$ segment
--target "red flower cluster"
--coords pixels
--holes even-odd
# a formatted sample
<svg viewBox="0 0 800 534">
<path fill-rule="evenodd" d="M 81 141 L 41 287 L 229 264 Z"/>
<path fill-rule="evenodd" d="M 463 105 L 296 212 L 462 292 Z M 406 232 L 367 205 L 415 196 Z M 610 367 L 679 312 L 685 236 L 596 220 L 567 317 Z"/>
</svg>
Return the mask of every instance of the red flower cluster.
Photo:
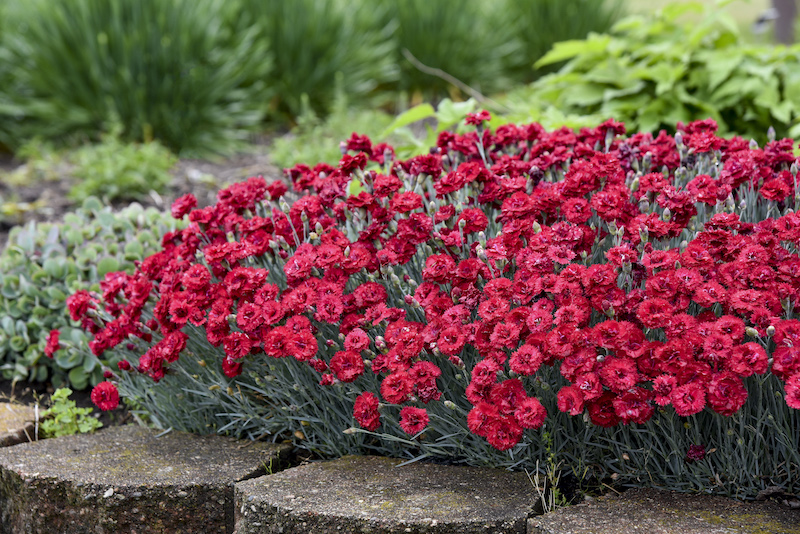
<svg viewBox="0 0 800 534">
<path fill-rule="evenodd" d="M 800 409 L 800 321 L 791 318 L 800 300 L 800 215 L 785 208 L 798 202 L 792 142 L 775 140 L 761 150 L 740 139 L 718 139 L 713 120 L 681 125 L 682 136 L 637 134 L 624 138 L 624 126 L 611 120 L 594 129 L 545 131 L 538 125 L 503 125 L 494 132 L 483 128 L 489 114 L 477 114 L 469 119 L 482 133 L 442 133 L 430 154 L 394 162 L 392 148 L 354 134 L 339 165 L 296 166 L 286 172 L 300 198 L 289 207 L 275 204 L 288 188 L 256 177 L 220 192 L 216 205 L 196 210 L 193 198 L 181 198 L 172 211 L 192 222 L 185 230 L 165 236 L 163 251 L 146 259 L 133 275 L 110 274 L 100 298 L 83 293 L 70 298 L 70 312 L 96 334 L 92 349 L 100 351 L 136 337 L 152 343 L 133 368 L 158 380 L 187 346 L 186 324 L 204 328 L 207 343 L 225 352 L 219 363 L 227 376 L 236 377 L 251 358 L 295 358 L 316 370 L 322 387 L 339 382 L 357 385 L 365 372 L 380 376 L 380 392 L 360 391 L 352 414 L 360 426 L 373 432 L 382 425 L 378 392 L 387 405 L 401 405 L 399 426 L 414 436 L 431 424 L 425 406 L 451 393 L 442 371 L 448 365 L 469 376 L 467 427 L 500 451 L 515 447 L 526 430 L 542 427 L 548 413 L 533 393 L 540 367 L 556 366 L 567 383 L 557 391 L 557 409 L 606 427 L 648 421 L 658 409 L 670 406 L 683 417 L 709 408 L 725 416 L 738 412 L 748 396 L 742 378 L 771 372 L 786 383 L 787 404 Z M 322 327 L 338 329 L 342 343 L 319 337 Z M 141 322 L 151 293 L 156 297 L 152 321 Z M 110 317 L 99 325 L 92 320 L 99 305 Z M 362 184 L 358 195 L 346 194 L 354 178 Z"/>
<path fill-rule="evenodd" d="M 104 381 L 96 385 L 91 392 L 90 397 L 93 403 L 100 409 L 104 411 L 109 411 L 115 409 L 119 404 L 119 394 L 116 387 L 112 382 Z"/>
</svg>

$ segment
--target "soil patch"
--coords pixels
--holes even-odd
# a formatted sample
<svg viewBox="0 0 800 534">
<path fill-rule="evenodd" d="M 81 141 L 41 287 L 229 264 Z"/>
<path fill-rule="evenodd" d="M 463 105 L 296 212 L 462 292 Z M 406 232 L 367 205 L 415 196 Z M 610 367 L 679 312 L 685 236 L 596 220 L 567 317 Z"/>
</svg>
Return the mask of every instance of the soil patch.
<svg viewBox="0 0 800 534">
<path fill-rule="evenodd" d="M 144 206 L 167 210 L 176 198 L 188 193 L 196 195 L 200 207 L 213 204 L 220 189 L 253 176 L 262 175 L 269 181 L 283 178 L 282 170 L 273 164 L 269 156 L 270 138 L 265 136 L 254 144 L 249 152 L 218 160 L 180 159 L 172 169 L 172 181 L 163 194 L 152 192 L 149 196 L 136 201 Z M 10 229 L 17 225 L 22 225 L 32 220 L 43 222 L 55 222 L 63 220 L 65 214 L 75 209 L 79 206 L 66 196 L 77 179 L 69 174 L 69 167 L 65 165 L 54 169 L 52 176 L 22 184 L 10 184 L 0 180 L 0 199 L 14 201 L 14 209 L 7 208 L 4 213 L 0 213 L 0 247 L 5 247 Z M 12 172 L 24 164 L 15 160 L 8 154 L 0 153 L 0 174 Z M 130 202 L 115 202 L 112 207 L 121 208 Z"/>
</svg>

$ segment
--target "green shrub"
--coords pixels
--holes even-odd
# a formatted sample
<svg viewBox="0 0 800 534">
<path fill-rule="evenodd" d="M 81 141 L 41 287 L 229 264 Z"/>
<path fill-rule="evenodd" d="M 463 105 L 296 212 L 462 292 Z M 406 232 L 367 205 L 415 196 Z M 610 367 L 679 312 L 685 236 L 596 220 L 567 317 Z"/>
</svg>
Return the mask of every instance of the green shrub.
<svg viewBox="0 0 800 534">
<path fill-rule="evenodd" d="M 140 199 L 152 191 L 163 192 L 171 180 L 170 170 L 176 161 L 175 157 L 157 141 L 141 144 L 124 143 L 114 136 L 107 136 L 102 143 L 84 146 L 67 157 L 75 166 L 71 172 L 79 181 L 70 191 L 69 196 L 74 200 L 82 201 L 91 196 L 101 197 L 107 200 Z"/>
<path fill-rule="evenodd" d="M 800 134 L 796 125 L 800 106 L 800 47 L 785 48 L 748 45 L 744 42 L 735 23 L 723 12 L 708 8 L 701 22 L 681 23 L 679 17 L 689 10 L 704 12 L 701 3 L 688 3 L 666 7 L 651 18 L 636 16 L 620 21 L 608 35 L 591 34 L 587 39 L 559 43 L 537 63 L 539 67 L 570 60 L 559 72 L 540 79 L 525 91 L 532 116 L 551 105 L 566 114 L 612 117 L 625 123 L 629 130 L 656 131 L 662 128 L 673 129 L 676 123 L 711 117 L 719 123 L 720 131 L 735 133 L 762 141 L 769 127 L 773 126 L 779 137 Z"/>
<path fill-rule="evenodd" d="M 622 14 L 623 2 L 619 0 L 505 0 L 499 10 L 505 17 L 503 28 L 521 43 L 521 51 L 509 58 L 509 68 L 516 81 L 529 82 L 547 72 L 546 68 L 534 71 L 533 64 L 547 52 L 555 43 L 571 39 L 583 39 L 591 32 L 603 33 L 609 30 Z"/>
<path fill-rule="evenodd" d="M 77 390 L 102 380 L 101 362 L 87 350 L 60 350 L 52 360 L 43 355 L 50 330 L 61 329 L 63 343 L 86 346 L 88 336 L 69 319 L 64 301 L 70 293 L 80 289 L 99 288 L 98 282 L 109 272 L 119 270 L 133 271 L 135 262 L 158 250 L 161 236 L 176 224 L 168 215 L 134 204 L 118 213 L 103 207 L 96 198 L 89 198 L 78 211 L 66 215 L 63 224 L 30 224 L 12 230 L 8 244 L 0 256 L 0 369 L 3 379 L 41 381 L 50 378 L 56 384 L 70 384 Z"/>
<path fill-rule="evenodd" d="M 366 1 L 320 0 L 241 0 L 247 24 L 252 24 L 263 41 L 268 42 L 275 55 L 274 68 L 267 81 L 275 96 L 271 106 L 272 115 L 284 119 L 293 119 L 302 113 L 302 95 L 307 95 L 312 109 L 319 114 L 325 114 L 331 109 L 335 96 L 335 81 L 337 73 L 341 74 L 344 91 L 353 99 L 361 98 L 370 93 L 380 84 L 394 79 L 397 74 L 391 57 L 393 27 L 390 21 L 378 24 L 381 9 Z"/>
<path fill-rule="evenodd" d="M 76 134 L 93 139 L 119 122 L 123 127 L 122 135 L 125 140 L 159 140 L 175 152 L 225 153 L 235 148 L 262 119 L 267 98 L 264 81 L 271 61 L 264 44 L 256 39 L 254 31 L 230 22 L 236 19 L 236 5 L 219 0 L 123 0 L 114 2 L 91 0 L 60 2 L 33 0 L 24 4 L 24 21 L 4 38 L 13 70 L 13 82 L 19 91 L 13 98 L 21 119 L 11 142 L 14 146 L 35 134 L 52 139 Z"/>
<path fill-rule="evenodd" d="M 479 0 L 463 0 L 457 3 L 446 0 L 380 0 L 379 4 L 387 8 L 388 19 L 397 21 L 397 46 L 394 59 L 402 70 L 396 88 L 412 93 L 419 92 L 427 96 L 446 96 L 452 88 L 450 83 L 438 77 L 422 72 L 402 55 L 402 51 L 406 49 L 425 66 L 442 70 L 462 82 L 484 93 L 504 88 L 508 80 L 504 72 L 504 62 L 512 56 L 520 52 L 520 43 L 515 39 L 509 39 L 509 33 L 501 28 L 502 17 L 493 6 Z"/>
</svg>

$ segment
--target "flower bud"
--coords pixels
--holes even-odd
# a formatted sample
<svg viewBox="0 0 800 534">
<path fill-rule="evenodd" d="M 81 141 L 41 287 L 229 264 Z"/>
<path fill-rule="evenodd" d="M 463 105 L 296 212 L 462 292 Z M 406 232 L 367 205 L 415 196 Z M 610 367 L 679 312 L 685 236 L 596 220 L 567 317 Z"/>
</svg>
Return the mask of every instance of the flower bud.
<svg viewBox="0 0 800 534">
<path fill-rule="evenodd" d="M 758 143 L 753 139 L 751 139 L 749 143 L 749 149 L 752 150 L 756 150 L 760 147 L 758 147 Z"/>
<path fill-rule="evenodd" d="M 533 225 L 533 229 L 534 233 L 540 233 L 542 230 L 542 228 L 540 224 L 536 221 L 534 221 Z"/>
<path fill-rule="evenodd" d="M 683 137 L 681 132 L 677 132 L 675 135 L 675 141 L 677 146 L 680 147 L 683 145 Z"/>
<path fill-rule="evenodd" d="M 767 137 L 769 142 L 775 141 L 776 137 L 776 132 L 773 126 L 769 126 L 767 133 Z"/>
<path fill-rule="evenodd" d="M 457 405 L 453 402 L 449 400 L 445 400 L 444 403 L 445 407 L 449 408 L 447 409 L 455 410 L 457 409 Z"/>
<path fill-rule="evenodd" d="M 665 208 L 662 215 L 662 219 L 666 222 L 670 221 L 672 217 L 671 211 L 668 207 L 666 208 Z"/>
<path fill-rule="evenodd" d="M 768 336 L 772 337 L 775 333 L 775 327 L 771 325 L 769 325 L 766 330 L 767 337 Z"/>
<path fill-rule="evenodd" d="M 745 330 L 746 335 L 750 337 L 759 337 L 759 333 L 758 332 L 755 328 L 751 327 L 746 327 Z"/>
</svg>

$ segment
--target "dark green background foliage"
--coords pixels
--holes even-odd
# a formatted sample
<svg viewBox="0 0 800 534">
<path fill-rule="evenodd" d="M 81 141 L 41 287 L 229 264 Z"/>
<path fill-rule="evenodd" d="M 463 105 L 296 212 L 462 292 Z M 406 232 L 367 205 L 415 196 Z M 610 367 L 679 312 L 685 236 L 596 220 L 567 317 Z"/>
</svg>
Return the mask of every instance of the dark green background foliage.
<svg viewBox="0 0 800 534">
<path fill-rule="evenodd" d="M 510 56 L 508 69 L 515 81 L 530 82 L 553 69 L 546 67 L 532 70 L 532 63 L 549 51 L 553 44 L 561 41 L 585 38 L 590 32 L 601 33 L 607 32 L 623 14 L 623 0 L 504 0 L 498 10 L 503 17 L 500 34 L 511 35 L 519 41 L 520 51 Z"/>
<path fill-rule="evenodd" d="M 121 123 L 123 139 L 133 140 L 157 138 L 174 151 L 219 152 L 246 138 L 246 132 L 260 123 L 266 101 L 264 78 L 270 63 L 264 43 L 255 38 L 255 30 L 232 24 L 233 8 L 221 0 L 76 0 L 68 2 L 29 0 L 21 16 L 16 17 L 14 31 L 6 31 L 3 37 L 12 66 L 12 84 L 19 92 L 12 96 L 18 116 L 12 141 L 38 135 L 49 138 L 80 134 L 93 138 Z"/>
<path fill-rule="evenodd" d="M 401 54 L 404 49 L 409 50 L 420 62 L 429 67 L 439 69 L 482 92 L 489 92 L 499 90 L 507 86 L 510 80 L 504 71 L 504 64 L 511 55 L 520 52 L 519 42 L 510 34 L 500 28 L 502 17 L 489 3 L 475 0 L 466 0 L 455 3 L 445 0 L 381 0 L 379 4 L 387 9 L 387 16 L 397 21 L 397 46 L 394 58 L 402 72 L 396 87 L 402 91 L 421 92 L 429 96 L 445 96 L 450 85 L 442 79 L 420 71 Z"/>
<path fill-rule="evenodd" d="M 268 42 L 274 54 L 274 68 L 266 80 L 274 95 L 271 107 L 273 115 L 285 120 L 297 117 L 302 111 L 301 98 L 306 94 L 313 112 L 325 113 L 330 110 L 334 99 L 336 82 L 353 101 L 371 93 L 380 85 L 396 79 L 397 70 L 392 61 L 394 23 L 390 20 L 380 24 L 380 15 L 385 11 L 371 2 L 330 0 L 241 0 L 242 16 L 257 32 L 260 41 Z"/>
<path fill-rule="evenodd" d="M 584 35 L 589 30 L 604 31 L 619 14 L 619 0 L 500 0 L 488 3 L 478 0 L 163 0 L 0 0 L 0 146 L 15 150 L 33 136 L 66 144 L 98 139 L 119 125 L 123 142 L 156 140 L 180 155 L 230 154 L 265 124 L 292 125 L 303 112 L 304 97 L 313 112 L 323 117 L 332 110 L 337 89 L 359 106 L 403 107 L 409 98 L 454 96 L 450 83 L 421 71 L 401 54 L 406 48 L 426 66 L 441 70 L 484 93 L 508 90 L 512 85 L 537 77 L 532 65 L 555 41 Z"/>
</svg>

